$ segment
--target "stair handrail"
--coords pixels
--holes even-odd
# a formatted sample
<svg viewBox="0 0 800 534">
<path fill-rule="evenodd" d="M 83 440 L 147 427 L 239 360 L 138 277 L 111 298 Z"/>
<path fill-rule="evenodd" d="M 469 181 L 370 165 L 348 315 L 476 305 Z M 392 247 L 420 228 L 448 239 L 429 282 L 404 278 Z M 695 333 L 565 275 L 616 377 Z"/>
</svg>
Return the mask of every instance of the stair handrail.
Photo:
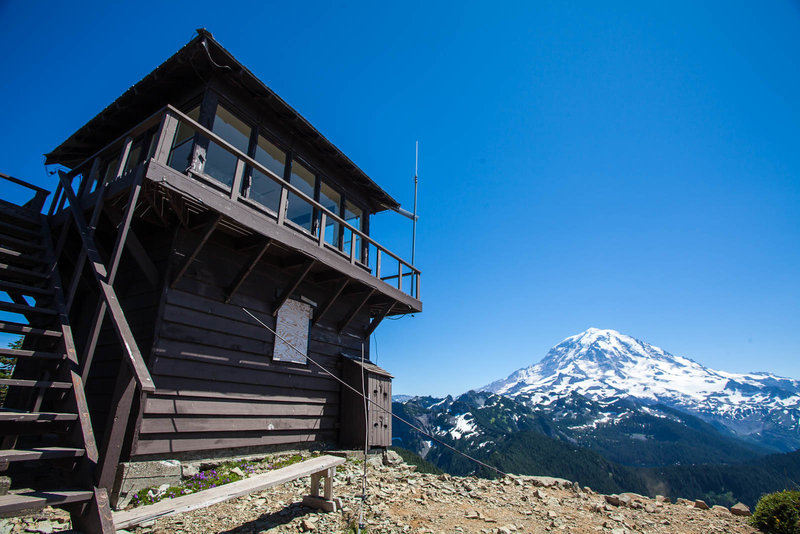
<svg viewBox="0 0 800 534">
<path fill-rule="evenodd" d="M 91 266 L 91 270 L 98 284 L 101 296 L 105 300 L 112 323 L 126 355 L 126 359 L 137 384 L 142 391 L 150 393 L 155 391 L 155 385 L 139 349 L 113 287 L 107 281 L 108 271 L 102 259 L 99 255 L 92 235 L 89 230 L 79 203 L 71 186 L 70 179 L 66 173 L 59 171 L 59 178 L 64 192 L 67 196 L 72 217 L 82 239 L 83 247 Z"/>
<path fill-rule="evenodd" d="M 48 190 L 35 185 L 28 182 L 4 173 L 0 173 L 0 178 L 35 191 L 34 197 L 22 206 L 29 209 L 38 213 L 42 210 L 47 197 L 51 193 Z"/>
</svg>

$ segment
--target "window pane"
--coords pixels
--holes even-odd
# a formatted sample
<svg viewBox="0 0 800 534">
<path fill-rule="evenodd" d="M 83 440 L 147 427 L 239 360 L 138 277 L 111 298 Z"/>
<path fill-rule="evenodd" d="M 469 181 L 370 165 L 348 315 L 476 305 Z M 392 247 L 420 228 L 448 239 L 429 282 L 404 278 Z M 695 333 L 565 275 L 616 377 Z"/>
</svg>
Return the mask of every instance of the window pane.
<svg viewBox="0 0 800 534">
<path fill-rule="evenodd" d="M 190 166 L 190 160 L 194 145 L 192 141 L 195 133 L 195 129 L 182 122 L 179 122 L 168 161 L 168 165 L 174 169 L 184 173 Z M 197 122 L 199 118 L 199 105 L 185 113 L 191 118 Z"/>
<path fill-rule="evenodd" d="M 326 208 L 337 215 L 340 214 L 341 195 L 327 184 L 321 181 L 320 190 L 320 197 L 319 202 Z M 325 234 L 325 241 L 334 246 L 339 246 L 340 224 L 327 217 L 326 222 L 326 226 L 324 230 Z"/>
<path fill-rule="evenodd" d="M 211 131 L 221 137 L 233 146 L 246 154 L 248 150 L 251 128 L 222 106 L 218 105 Z M 210 140 L 208 148 L 204 170 L 206 174 L 229 186 L 232 185 L 236 167 L 237 157 Z"/>
<path fill-rule="evenodd" d="M 346 200 L 345 205 L 344 219 L 352 226 L 359 230 L 362 230 L 362 210 L 350 202 Z M 345 229 L 344 234 L 344 251 L 349 254 L 353 235 L 349 229 Z M 361 259 L 361 236 L 355 235 L 356 242 L 355 253 L 356 259 Z"/>
<path fill-rule="evenodd" d="M 313 207 L 308 203 L 296 195 L 290 193 L 288 203 L 286 218 L 310 232 L 312 225 Z M 304 167 L 298 161 L 293 161 L 290 183 L 308 196 L 314 198 L 314 191 L 315 177 L 313 173 Z"/>
<path fill-rule="evenodd" d="M 248 196 L 276 213 L 279 206 L 281 187 L 271 178 L 257 170 L 253 169 L 251 175 L 251 183 Z M 286 159 L 285 153 L 266 140 L 263 136 L 259 136 L 254 159 L 283 179 Z"/>
</svg>

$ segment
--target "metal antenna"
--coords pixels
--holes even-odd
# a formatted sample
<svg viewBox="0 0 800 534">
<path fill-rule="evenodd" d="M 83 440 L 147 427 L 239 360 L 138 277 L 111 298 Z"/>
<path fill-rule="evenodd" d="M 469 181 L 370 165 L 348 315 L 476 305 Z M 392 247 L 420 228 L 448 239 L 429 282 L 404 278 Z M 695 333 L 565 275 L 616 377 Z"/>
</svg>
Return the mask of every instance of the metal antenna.
<svg viewBox="0 0 800 534">
<path fill-rule="evenodd" d="M 416 224 L 417 226 L 417 209 L 418 187 L 418 161 L 419 149 L 418 151 L 419 142 L 416 140 L 415 149 L 415 163 L 414 186 L 414 208 L 412 221 L 412 255 L 411 262 L 414 267 L 416 265 L 415 260 Z"/>
</svg>

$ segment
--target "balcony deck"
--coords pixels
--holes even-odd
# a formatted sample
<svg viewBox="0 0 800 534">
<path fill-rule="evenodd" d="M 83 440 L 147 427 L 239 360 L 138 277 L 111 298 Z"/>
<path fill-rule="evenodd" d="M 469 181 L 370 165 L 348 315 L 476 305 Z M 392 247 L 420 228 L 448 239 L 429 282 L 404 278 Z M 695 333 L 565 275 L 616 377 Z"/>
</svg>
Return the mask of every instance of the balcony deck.
<svg viewBox="0 0 800 534">
<path fill-rule="evenodd" d="M 130 188 L 134 182 L 143 179 L 143 186 L 160 194 L 174 206 L 176 197 L 196 216 L 207 219 L 215 217 L 230 230 L 242 237 L 260 238 L 264 242 L 272 242 L 319 267 L 327 268 L 330 272 L 322 275 L 323 279 L 344 279 L 361 285 L 376 294 L 385 296 L 392 304 L 387 308 L 386 315 L 419 312 L 423 309 L 420 297 L 420 271 L 371 237 L 346 221 L 218 136 L 172 106 L 167 106 L 135 127 L 75 168 L 68 177 L 80 179 L 77 189 L 80 202 L 87 210 L 98 203 L 98 194 L 109 199 Z M 191 169 L 181 173 L 167 165 L 173 138 L 180 123 L 184 123 L 237 158 L 236 174 L 232 186 L 227 186 Z M 240 193 L 240 184 L 246 167 L 258 170 L 281 187 L 281 204 L 278 214 L 270 213 Z M 300 228 L 284 217 L 286 203 L 290 194 L 314 209 L 317 224 L 312 232 Z M 151 157 L 135 165 L 127 165 L 133 138 L 157 126 L 155 148 Z M 325 239 L 326 222 L 337 226 L 351 235 L 349 250 L 334 246 Z M 99 163 L 114 153 L 119 154 L 118 173 L 103 183 L 98 171 Z M 63 190 L 59 184 L 51 209 L 57 218 L 64 209 Z"/>
</svg>

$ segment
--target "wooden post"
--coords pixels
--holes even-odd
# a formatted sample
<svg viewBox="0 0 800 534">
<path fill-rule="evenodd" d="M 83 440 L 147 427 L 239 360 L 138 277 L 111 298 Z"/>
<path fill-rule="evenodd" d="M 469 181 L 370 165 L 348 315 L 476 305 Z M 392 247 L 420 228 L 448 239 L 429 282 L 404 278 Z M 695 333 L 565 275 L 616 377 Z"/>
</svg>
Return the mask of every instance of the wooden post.
<svg viewBox="0 0 800 534">
<path fill-rule="evenodd" d="M 96 478 L 98 487 L 111 489 L 113 485 L 124 442 L 126 432 L 136 389 L 136 384 L 128 366 L 122 365 L 119 371 L 112 398 L 111 408 L 105 430 L 98 473 Z"/>
<path fill-rule="evenodd" d="M 399 259 L 398 261 L 398 282 L 397 286 L 398 290 L 402 291 L 403 277 L 403 264 Z"/>
<path fill-rule="evenodd" d="M 321 213 L 319 232 L 318 243 L 320 247 L 324 247 L 325 241 L 325 234 L 327 219 L 327 214 L 324 212 Z"/>
<path fill-rule="evenodd" d="M 382 252 L 380 248 L 376 248 L 376 273 L 375 275 L 379 280 L 381 276 L 381 264 Z"/>
<path fill-rule="evenodd" d="M 154 155 L 154 159 L 163 165 L 167 165 L 173 142 L 179 123 L 178 119 L 168 111 L 167 111 L 163 117 L 157 133 L 157 146 Z"/>
<path fill-rule="evenodd" d="M 233 182 L 231 188 L 231 192 L 230 197 L 232 201 L 236 201 L 240 195 L 241 184 L 245 169 L 245 163 L 242 159 L 237 159 L 236 169 L 235 170 Z"/>
</svg>

